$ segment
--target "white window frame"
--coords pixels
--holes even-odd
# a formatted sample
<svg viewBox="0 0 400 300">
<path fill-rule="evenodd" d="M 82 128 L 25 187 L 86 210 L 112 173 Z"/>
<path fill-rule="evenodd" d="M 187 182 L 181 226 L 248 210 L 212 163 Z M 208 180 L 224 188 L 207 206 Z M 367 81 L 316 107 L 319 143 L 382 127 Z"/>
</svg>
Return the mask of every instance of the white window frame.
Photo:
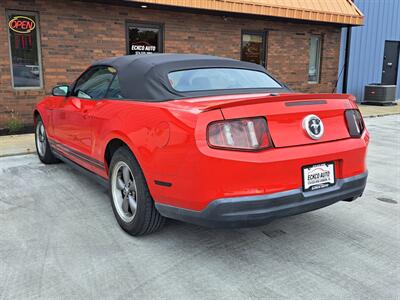
<svg viewBox="0 0 400 300">
<path fill-rule="evenodd" d="M 321 64 L 322 46 L 322 37 L 319 35 L 311 35 L 309 42 L 309 60 L 307 76 L 308 78 L 308 83 L 311 84 L 316 84 L 320 83 Z M 313 38 L 319 39 L 318 48 L 316 48 L 316 52 L 315 55 L 317 56 L 316 59 L 316 77 L 317 79 L 315 81 L 309 80 L 309 71 L 311 66 L 311 62 L 310 58 L 311 54 L 311 42 Z"/>
<path fill-rule="evenodd" d="M 30 11 L 10 10 L 6 10 L 7 36 L 9 47 L 10 69 L 12 88 L 15 90 L 39 90 L 43 89 L 43 74 L 42 61 L 41 48 L 40 37 L 39 14 L 36 12 Z M 40 86 L 24 87 L 14 87 L 13 62 L 13 58 L 12 56 L 10 28 L 8 26 L 9 18 L 11 14 L 19 14 L 28 16 L 34 16 L 36 24 L 36 35 L 38 57 L 39 71 L 39 78 Z"/>
</svg>

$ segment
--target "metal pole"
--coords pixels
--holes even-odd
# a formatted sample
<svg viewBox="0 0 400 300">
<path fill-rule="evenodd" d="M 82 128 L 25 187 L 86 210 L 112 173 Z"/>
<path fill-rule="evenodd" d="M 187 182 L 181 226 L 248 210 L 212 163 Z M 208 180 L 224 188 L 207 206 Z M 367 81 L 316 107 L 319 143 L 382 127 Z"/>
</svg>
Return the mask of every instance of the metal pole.
<svg viewBox="0 0 400 300">
<path fill-rule="evenodd" d="M 348 25 L 347 30 L 346 41 L 345 52 L 344 71 L 343 81 L 342 88 L 342 93 L 347 93 L 348 83 L 349 62 L 350 56 L 351 36 L 351 31 L 352 27 Z"/>
</svg>

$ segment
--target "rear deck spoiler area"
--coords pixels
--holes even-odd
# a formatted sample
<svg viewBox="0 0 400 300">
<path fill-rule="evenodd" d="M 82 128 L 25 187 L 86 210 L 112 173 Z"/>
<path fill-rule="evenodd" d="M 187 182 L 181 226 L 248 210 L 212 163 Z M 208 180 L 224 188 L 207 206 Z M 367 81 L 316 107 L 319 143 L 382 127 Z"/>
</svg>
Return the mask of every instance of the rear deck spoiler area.
<svg viewBox="0 0 400 300">
<path fill-rule="evenodd" d="M 324 101 L 333 99 L 342 100 L 349 100 L 355 102 L 356 100 L 354 96 L 349 94 L 299 94 L 259 94 L 253 95 L 249 97 L 242 95 L 236 99 L 236 95 L 234 99 L 227 99 L 219 101 L 218 100 L 212 101 L 207 101 L 199 104 L 201 110 L 206 111 L 217 109 L 220 109 L 244 105 L 248 105 L 272 102 L 287 102 L 286 105 L 289 106 L 310 105 L 315 104 L 324 104 Z"/>
</svg>

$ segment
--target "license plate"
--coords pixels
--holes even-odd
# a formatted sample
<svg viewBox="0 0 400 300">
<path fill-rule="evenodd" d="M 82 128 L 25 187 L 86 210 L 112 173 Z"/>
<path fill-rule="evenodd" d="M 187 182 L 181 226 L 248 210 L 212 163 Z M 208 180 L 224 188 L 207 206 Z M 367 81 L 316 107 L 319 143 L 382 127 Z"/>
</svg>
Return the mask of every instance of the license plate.
<svg viewBox="0 0 400 300">
<path fill-rule="evenodd" d="M 303 191 L 312 191 L 331 186 L 335 184 L 335 175 L 334 170 L 335 170 L 333 161 L 332 162 L 324 163 L 312 165 L 303 167 L 302 172 L 303 170 Z"/>
</svg>

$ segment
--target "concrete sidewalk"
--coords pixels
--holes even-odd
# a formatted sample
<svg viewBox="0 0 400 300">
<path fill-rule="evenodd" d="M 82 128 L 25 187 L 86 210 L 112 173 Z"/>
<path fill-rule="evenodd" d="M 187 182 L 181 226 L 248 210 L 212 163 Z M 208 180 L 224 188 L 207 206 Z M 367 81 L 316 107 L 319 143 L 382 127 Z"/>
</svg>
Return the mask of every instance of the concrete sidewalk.
<svg viewBox="0 0 400 300">
<path fill-rule="evenodd" d="M 35 141 L 34 134 L 22 134 L 20 135 L 16 135 L 0 136 L 0 157 L 6 156 L 26 154 L 35 152 Z"/>
<path fill-rule="evenodd" d="M 365 118 L 370 117 L 386 116 L 387 115 L 400 114 L 400 105 L 388 106 L 378 106 L 370 105 L 358 104 L 360 110 L 362 114 Z M 400 101 L 396 101 L 397 104 Z"/>
<path fill-rule="evenodd" d="M 32 153 L 35 152 L 35 147 L 34 134 L 24 134 L 21 135 L 0 136 L 0 157 Z M 392 106 L 378 106 L 364 105 L 360 104 L 359 107 L 362 114 L 365 118 L 383 116 L 396 114 L 400 114 L 400 105 Z"/>
</svg>

